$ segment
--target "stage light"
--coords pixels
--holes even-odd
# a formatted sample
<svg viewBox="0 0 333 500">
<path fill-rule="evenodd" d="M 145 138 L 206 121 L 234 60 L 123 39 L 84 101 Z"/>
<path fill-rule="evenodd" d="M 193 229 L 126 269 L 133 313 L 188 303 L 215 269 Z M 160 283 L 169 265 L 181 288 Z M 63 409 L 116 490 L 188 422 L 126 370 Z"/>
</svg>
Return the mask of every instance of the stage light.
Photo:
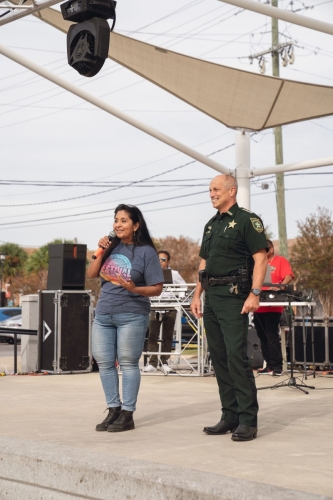
<svg viewBox="0 0 333 500">
<path fill-rule="evenodd" d="M 62 17 L 66 20 L 79 23 L 70 26 L 67 36 L 67 49 L 68 63 L 83 76 L 90 77 L 95 76 L 101 69 L 108 55 L 108 51 L 110 38 L 110 28 L 106 19 L 113 19 L 112 31 L 114 27 L 116 18 L 115 10 L 116 2 L 112 0 L 70 0 L 61 5 Z"/>
</svg>

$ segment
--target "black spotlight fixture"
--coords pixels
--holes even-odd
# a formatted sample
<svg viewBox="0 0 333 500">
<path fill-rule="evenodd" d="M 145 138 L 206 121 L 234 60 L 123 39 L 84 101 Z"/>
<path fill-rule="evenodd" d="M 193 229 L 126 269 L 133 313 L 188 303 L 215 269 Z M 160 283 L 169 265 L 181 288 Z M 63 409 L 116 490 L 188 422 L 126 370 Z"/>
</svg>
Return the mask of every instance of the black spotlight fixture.
<svg viewBox="0 0 333 500">
<path fill-rule="evenodd" d="M 67 36 L 67 47 L 68 63 L 83 76 L 90 77 L 95 76 L 101 69 L 108 55 L 110 33 L 113 29 L 115 24 L 116 18 L 115 7 L 116 9 L 116 1 L 112 0 L 71 0 L 61 4 L 62 17 L 66 20 L 79 23 L 70 26 Z M 111 30 L 106 19 L 113 19 Z"/>
</svg>

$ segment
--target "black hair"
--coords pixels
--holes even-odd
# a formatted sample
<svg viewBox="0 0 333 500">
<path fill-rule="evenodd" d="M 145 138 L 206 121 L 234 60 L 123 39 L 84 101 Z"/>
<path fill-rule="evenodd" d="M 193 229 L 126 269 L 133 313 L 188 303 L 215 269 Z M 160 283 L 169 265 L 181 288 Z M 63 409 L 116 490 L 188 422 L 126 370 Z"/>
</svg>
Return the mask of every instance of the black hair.
<svg viewBox="0 0 333 500">
<path fill-rule="evenodd" d="M 170 255 L 170 253 L 168 251 L 164 250 L 160 250 L 156 253 L 158 253 L 158 255 L 162 254 L 162 253 L 166 255 L 167 255 L 168 259 L 169 262 L 171 258 Z"/>
<path fill-rule="evenodd" d="M 139 246 L 143 246 L 148 245 L 152 247 L 156 250 L 155 246 L 150 235 L 146 222 L 139 208 L 133 205 L 119 204 L 114 211 L 115 217 L 119 211 L 124 211 L 128 213 L 130 219 L 132 220 L 133 224 L 139 223 L 139 227 L 134 233 L 133 239 L 133 243 L 134 247 Z M 104 256 L 102 262 L 104 262 L 111 253 L 113 249 L 117 247 L 121 240 L 116 235 L 113 239 L 111 244 Z"/>
<path fill-rule="evenodd" d="M 266 241 L 268 245 L 269 248 L 274 248 L 273 242 L 271 240 L 267 239 L 266 240 Z"/>
</svg>

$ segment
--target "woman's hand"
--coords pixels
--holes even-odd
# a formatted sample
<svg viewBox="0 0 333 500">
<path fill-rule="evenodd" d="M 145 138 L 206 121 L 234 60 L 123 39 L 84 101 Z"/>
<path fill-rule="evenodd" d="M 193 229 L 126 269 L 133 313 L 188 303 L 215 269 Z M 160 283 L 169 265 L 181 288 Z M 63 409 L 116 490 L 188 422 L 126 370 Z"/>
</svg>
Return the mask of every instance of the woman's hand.
<svg viewBox="0 0 333 500">
<path fill-rule="evenodd" d="M 102 250 L 106 250 L 111 244 L 111 242 L 108 237 L 109 236 L 103 236 L 98 242 L 98 247 L 104 249 Z"/>
<path fill-rule="evenodd" d="M 99 272 L 101 267 L 102 261 L 103 256 L 106 250 L 111 244 L 110 240 L 109 240 L 108 236 L 103 236 L 98 242 L 98 247 L 103 249 L 103 250 L 97 257 L 92 259 L 87 270 L 87 278 L 90 279 L 98 278 L 99 276 Z"/>
<path fill-rule="evenodd" d="M 138 292 L 137 292 L 137 288 L 133 281 L 131 279 L 127 280 L 123 279 L 120 274 L 117 274 L 117 277 L 119 281 L 119 284 L 126 289 L 131 292 L 134 293 L 140 293 Z"/>
<path fill-rule="evenodd" d="M 137 287 L 131 279 L 127 280 L 123 279 L 118 273 L 117 277 L 119 281 L 119 284 L 129 291 L 136 294 L 144 296 L 149 297 L 159 296 L 161 294 L 163 286 L 163 283 L 159 283 L 154 285 L 147 286 Z"/>
</svg>

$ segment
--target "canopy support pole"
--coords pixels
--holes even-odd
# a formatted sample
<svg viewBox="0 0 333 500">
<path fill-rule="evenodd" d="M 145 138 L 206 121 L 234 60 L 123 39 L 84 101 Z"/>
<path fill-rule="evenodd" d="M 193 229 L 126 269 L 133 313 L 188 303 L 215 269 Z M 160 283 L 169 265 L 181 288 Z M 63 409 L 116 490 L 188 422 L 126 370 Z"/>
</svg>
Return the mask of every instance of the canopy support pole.
<svg viewBox="0 0 333 500">
<path fill-rule="evenodd" d="M 250 176 L 250 137 L 248 133 L 243 132 L 235 136 L 235 159 L 236 163 L 235 170 L 235 176 L 238 183 L 238 187 L 237 202 L 239 206 L 250 210 Z"/>
</svg>

